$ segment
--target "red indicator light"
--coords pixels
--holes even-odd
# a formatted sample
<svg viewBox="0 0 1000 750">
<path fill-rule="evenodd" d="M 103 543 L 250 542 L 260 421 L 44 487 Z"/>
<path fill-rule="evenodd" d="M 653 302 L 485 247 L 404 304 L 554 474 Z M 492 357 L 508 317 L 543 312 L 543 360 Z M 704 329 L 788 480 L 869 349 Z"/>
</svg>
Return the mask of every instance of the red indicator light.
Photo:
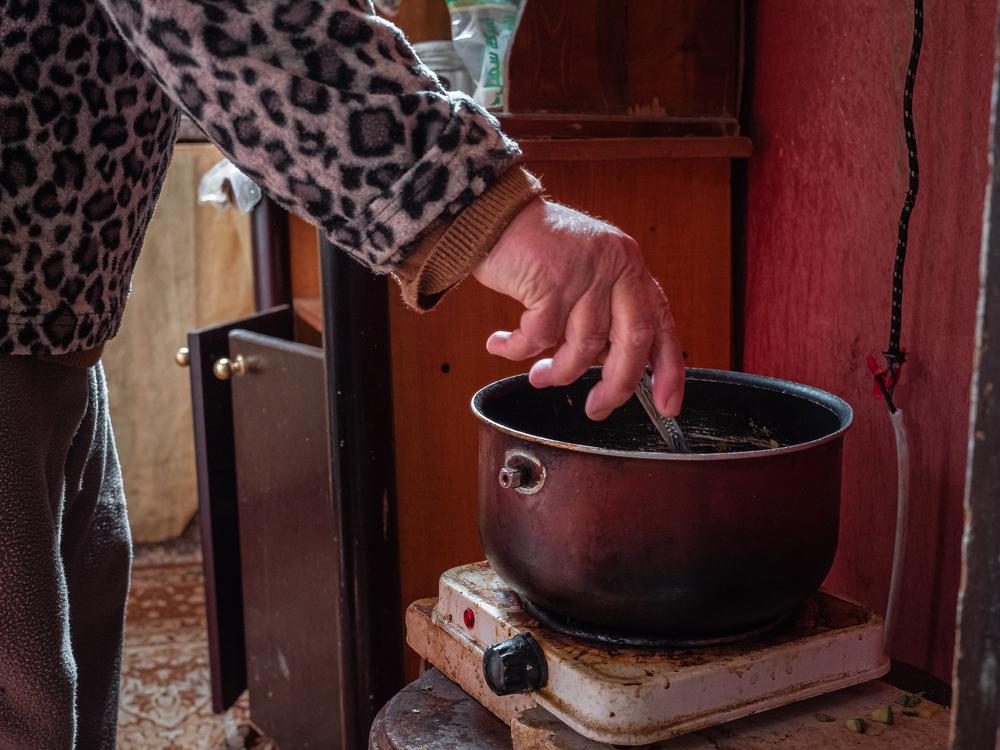
<svg viewBox="0 0 1000 750">
<path fill-rule="evenodd" d="M 466 608 L 463 614 L 463 618 L 465 626 L 470 629 L 474 627 L 475 623 L 475 614 L 471 608 Z"/>
</svg>

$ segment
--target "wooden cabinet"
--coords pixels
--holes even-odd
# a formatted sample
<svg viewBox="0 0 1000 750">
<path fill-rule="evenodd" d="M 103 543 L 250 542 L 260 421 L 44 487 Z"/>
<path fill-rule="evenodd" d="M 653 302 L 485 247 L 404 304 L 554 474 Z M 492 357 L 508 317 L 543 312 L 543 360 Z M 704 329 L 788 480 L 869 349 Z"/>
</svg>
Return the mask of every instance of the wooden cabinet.
<svg viewBox="0 0 1000 750">
<path fill-rule="evenodd" d="M 527 0 L 510 52 L 507 77 L 509 111 L 523 120 L 518 133 L 571 135 L 575 134 L 682 135 L 691 134 L 736 135 L 742 84 L 744 0 Z M 399 13 L 391 18 L 413 42 L 451 39 L 450 20 L 445 0 L 403 0 Z"/>
<path fill-rule="evenodd" d="M 402 684 L 402 629 L 398 577 L 385 285 L 344 256 L 324 252 L 323 348 L 291 340 L 297 327 L 290 305 L 188 335 L 195 423 L 214 709 L 223 710 L 249 685 L 252 719 L 283 747 L 364 747 L 370 723 L 378 709 Z"/>
<path fill-rule="evenodd" d="M 246 657 L 240 550 L 240 532 L 236 477 L 236 456 L 231 382 L 214 377 L 213 369 L 216 362 L 230 357 L 229 333 L 236 329 L 251 330 L 281 339 L 291 338 L 291 316 L 287 306 L 220 325 L 193 331 L 188 334 L 191 399 L 193 417 L 198 490 L 198 511 L 202 546 L 213 710 L 220 712 L 229 707 L 246 688 Z"/>
<path fill-rule="evenodd" d="M 340 606 L 342 594 L 338 518 L 332 499 L 322 349 L 294 342 L 292 312 L 287 305 L 254 316 L 188 334 L 198 457 L 200 508 L 205 571 L 213 708 L 222 712 L 249 686 L 252 717 L 283 747 L 338 747 L 342 730 L 340 649 L 341 645 Z M 238 363 L 237 370 L 224 381 L 213 371 L 225 360 Z"/>
<path fill-rule="evenodd" d="M 515 114 L 557 113 L 567 117 L 594 116 L 670 121 L 690 129 L 694 120 L 713 121 L 719 134 L 735 133 L 741 83 L 740 46 L 743 4 L 738 0 L 528 0 L 509 56 L 509 110 Z"/>
</svg>

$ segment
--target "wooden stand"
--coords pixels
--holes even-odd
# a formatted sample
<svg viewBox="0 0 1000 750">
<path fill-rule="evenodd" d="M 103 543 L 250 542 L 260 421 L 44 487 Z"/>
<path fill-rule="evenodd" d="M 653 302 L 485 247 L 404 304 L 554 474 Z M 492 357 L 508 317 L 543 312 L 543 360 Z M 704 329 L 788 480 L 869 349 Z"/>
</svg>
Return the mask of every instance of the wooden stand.
<svg viewBox="0 0 1000 750">
<path fill-rule="evenodd" d="M 882 750 L 945 750 L 948 746 L 949 710 L 924 700 L 919 707 L 934 712 L 930 718 L 902 716 L 902 708 L 893 703 L 902 692 L 883 682 L 872 682 L 650 746 L 644 750 L 827 750 L 861 747 L 867 743 Z M 370 737 L 369 750 L 574 750 L 608 750 L 612 747 L 583 739 L 541 708 L 531 708 L 514 718 L 509 728 L 433 668 L 396 695 L 377 716 Z M 894 704 L 896 718 L 892 727 L 868 721 L 865 736 L 850 733 L 845 723 L 850 718 L 867 718 L 875 708 Z M 835 717 L 833 722 L 818 722 L 817 713 Z"/>
</svg>

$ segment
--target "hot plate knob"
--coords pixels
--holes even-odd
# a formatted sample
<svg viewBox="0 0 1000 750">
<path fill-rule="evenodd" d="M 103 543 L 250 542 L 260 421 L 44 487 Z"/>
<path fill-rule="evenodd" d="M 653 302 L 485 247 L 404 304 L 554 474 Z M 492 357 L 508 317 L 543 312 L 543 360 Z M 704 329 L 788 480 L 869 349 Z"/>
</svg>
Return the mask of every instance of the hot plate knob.
<svg viewBox="0 0 1000 750">
<path fill-rule="evenodd" d="M 487 648 L 484 653 L 483 668 L 486 683 L 496 695 L 501 696 L 519 693 L 529 693 L 545 686 L 547 682 L 547 667 L 544 653 L 541 647 L 530 633 L 523 633 Z"/>
</svg>

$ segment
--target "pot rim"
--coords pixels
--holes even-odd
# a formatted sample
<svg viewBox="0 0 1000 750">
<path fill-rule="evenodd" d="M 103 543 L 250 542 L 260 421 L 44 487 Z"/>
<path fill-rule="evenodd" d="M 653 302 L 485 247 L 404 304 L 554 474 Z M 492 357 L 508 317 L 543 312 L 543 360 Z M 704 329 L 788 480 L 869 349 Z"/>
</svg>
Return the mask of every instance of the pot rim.
<svg viewBox="0 0 1000 750">
<path fill-rule="evenodd" d="M 841 424 L 837 430 L 818 439 L 783 447 L 725 453 L 679 453 L 623 450 L 602 448 L 552 439 L 513 429 L 486 416 L 480 408 L 487 397 L 510 391 L 522 383 L 530 386 L 527 373 L 507 377 L 484 386 L 473 395 L 470 404 L 473 413 L 482 423 L 510 436 L 530 442 L 571 451 L 610 457 L 660 461 L 719 461 L 767 458 L 804 451 L 840 439 L 853 422 L 853 409 L 846 401 L 830 393 L 814 387 L 786 380 L 755 374 L 699 368 L 686 368 L 686 381 L 728 383 L 764 390 L 776 391 L 803 399 L 827 409 L 839 418 Z M 589 369 L 583 377 L 600 370 L 599 365 Z"/>
</svg>

